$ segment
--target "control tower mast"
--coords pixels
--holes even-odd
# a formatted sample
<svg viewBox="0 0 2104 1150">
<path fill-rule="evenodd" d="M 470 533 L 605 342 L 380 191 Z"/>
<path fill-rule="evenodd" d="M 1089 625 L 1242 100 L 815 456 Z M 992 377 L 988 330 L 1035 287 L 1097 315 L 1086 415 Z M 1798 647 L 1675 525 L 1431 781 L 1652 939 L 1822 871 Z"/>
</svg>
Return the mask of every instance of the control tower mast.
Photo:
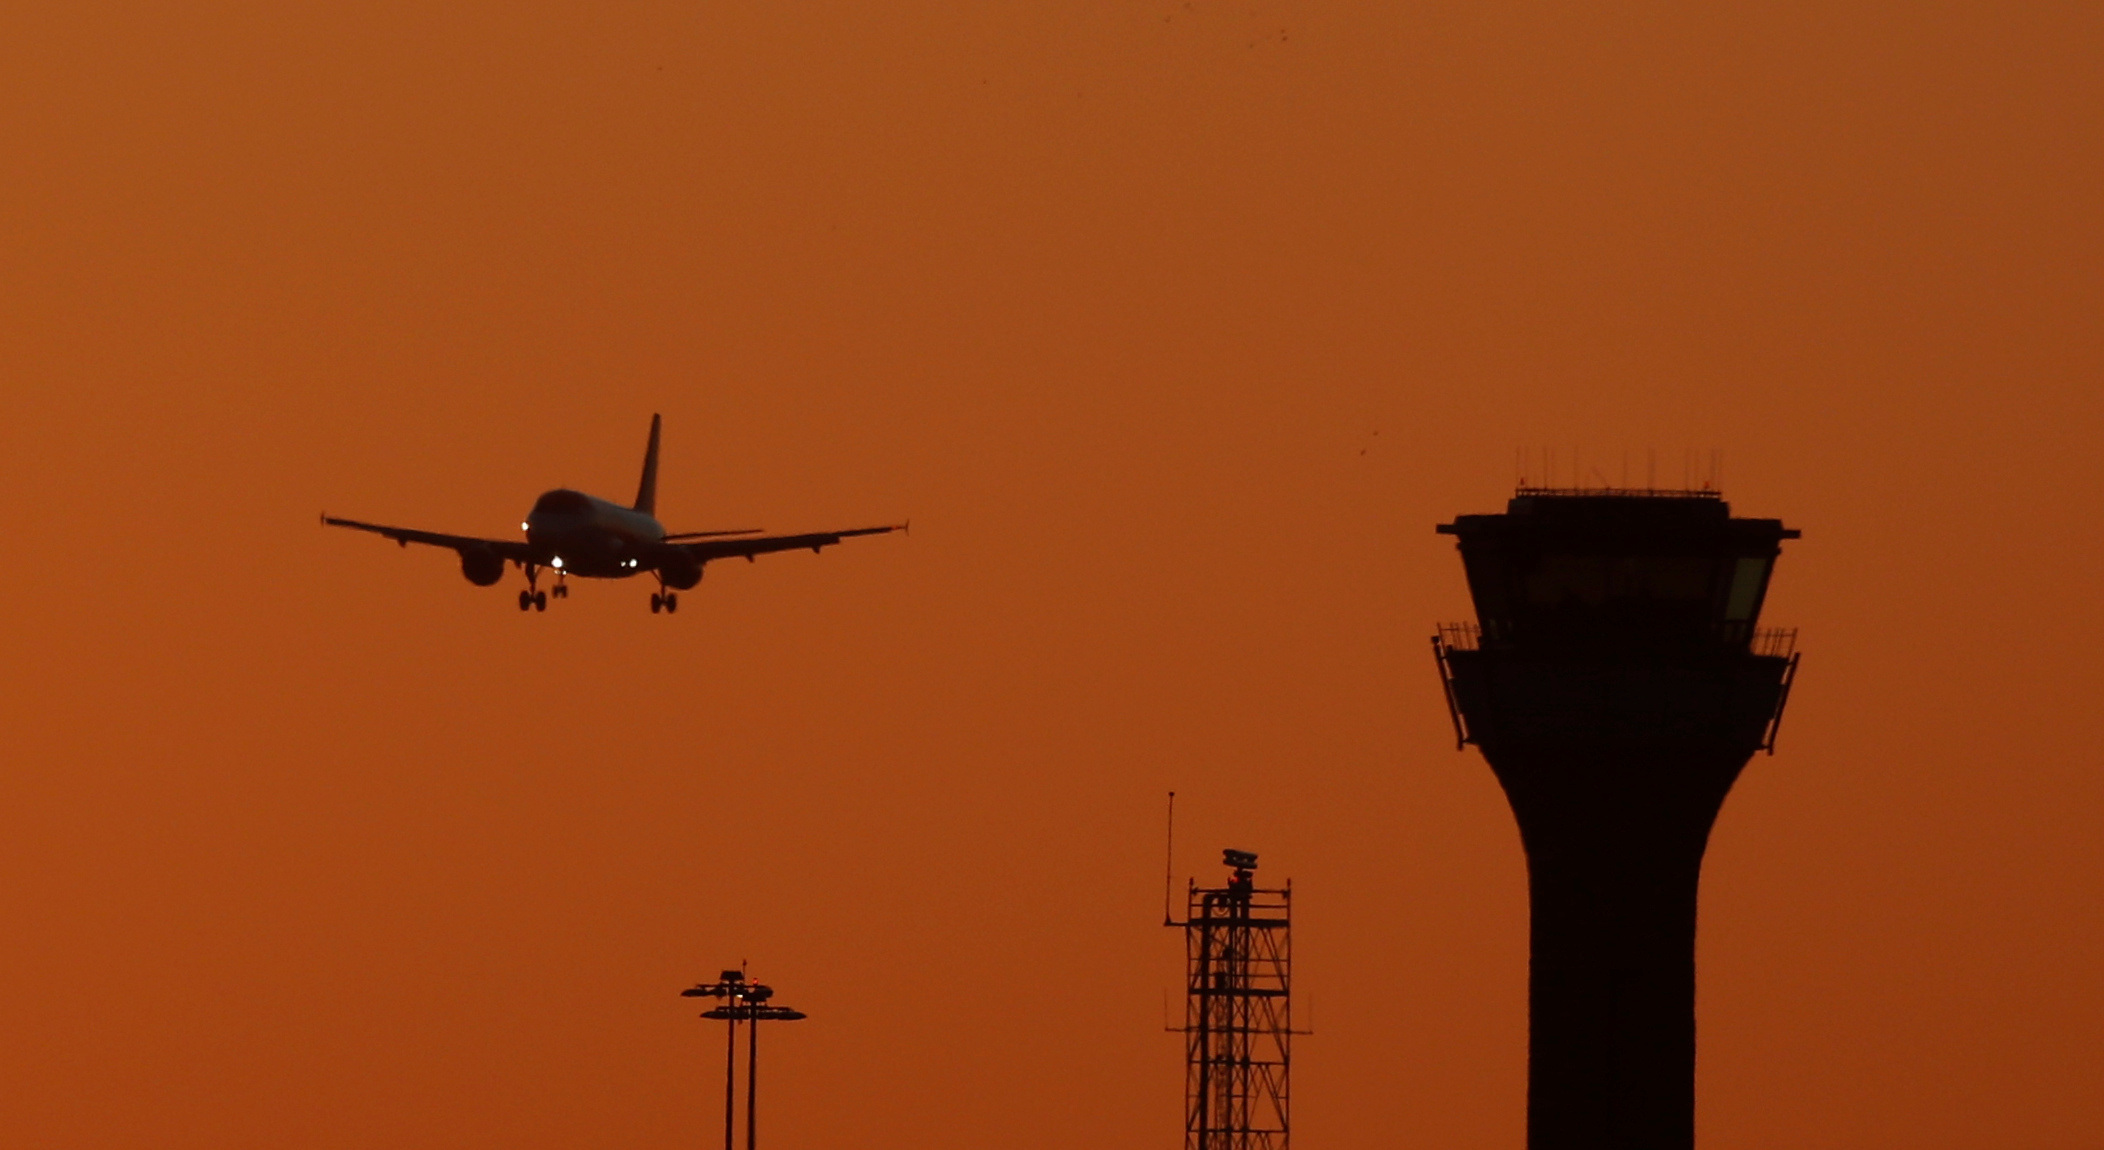
<svg viewBox="0 0 2104 1150">
<path fill-rule="evenodd" d="M 1694 1140 L 1694 966 L 1697 889 L 1706 840 L 1726 794 L 1753 753 L 1772 748 L 1797 663 L 1793 632 L 1755 630 L 1779 544 L 1800 534 L 1771 519 L 1735 518 L 1715 491 L 1556 490 L 1521 487 L 1502 515 L 1463 515 L 1437 529 L 1457 538 L 1479 623 L 1441 627 L 1432 642 L 1459 743 L 1480 748 L 1509 798 L 1527 856 L 1531 907 L 1528 1150 L 1689 1150 Z"/>
</svg>

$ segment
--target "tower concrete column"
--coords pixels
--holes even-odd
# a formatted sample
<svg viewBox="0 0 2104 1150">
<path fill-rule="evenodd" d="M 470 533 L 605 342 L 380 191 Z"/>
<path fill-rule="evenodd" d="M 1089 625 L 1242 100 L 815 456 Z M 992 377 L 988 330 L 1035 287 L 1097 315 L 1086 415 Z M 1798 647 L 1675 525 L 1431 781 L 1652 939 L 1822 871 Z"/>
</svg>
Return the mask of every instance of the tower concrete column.
<svg viewBox="0 0 2104 1150">
<path fill-rule="evenodd" d="M 1694 1128 L 1696 902 L 1703 851 L 1724 799 L 1751 755 L 1770 746 L 1796 665 L 1794 635 L 1755 628 L 1779 541 L 1797 536 L 1774 520 L 1734 519 L 1713 492 L 1522 492 L 1500 515 L 1464 516 L 1439 530 L 1458 537 L 1480 624 L 1442 628 L 1434 646 L 1460 742 L 1481 748 L 1515 812 L 1528 862 L 1531 926 L 1528 1142 L 1530 1150 L 1689 1150 Z"/>
</svg>

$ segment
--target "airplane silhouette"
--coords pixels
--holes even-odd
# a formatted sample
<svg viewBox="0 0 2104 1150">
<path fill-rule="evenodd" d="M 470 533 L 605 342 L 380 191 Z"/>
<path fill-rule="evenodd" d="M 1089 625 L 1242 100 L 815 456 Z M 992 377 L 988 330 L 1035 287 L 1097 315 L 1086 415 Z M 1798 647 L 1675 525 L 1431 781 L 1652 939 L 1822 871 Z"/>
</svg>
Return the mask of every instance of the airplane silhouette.
<svg viewBox="0 0 2104 1150">
<path fill-rule="evenodd" d="M 638 494 L 632 509 L 570 489 L 554 489 L 540 496 L 522 524 L 525 541 L 488 539 L 385 526 L 323 515 L 321 523 L 375 533 L 406 546 L 413 543 L 449 548 L 459 553 L 463 575 L 478 587 L 499 583 L 508 562 L 524 569 L 528 586 L 518 594 L 519 610 L 545 611 L 550 593 L 537 587 L 541 567 L 556 571 L 555 598 L 567 598 L 567 577 L 620 579 L 648 573 L 660 584 L 650 599 L 652 613 L 677 611 L 677 591 L 690 589 L 700 581 L 706 562 L 739 556 L 751 560 L 763 553 L 807 549 L 815 553 L 846 538 L 903 530 L 905 524 L 771 537 L 753 529 L 668 534 L 654 515 L 661 416 L 653 416 Z"/>
</svg>

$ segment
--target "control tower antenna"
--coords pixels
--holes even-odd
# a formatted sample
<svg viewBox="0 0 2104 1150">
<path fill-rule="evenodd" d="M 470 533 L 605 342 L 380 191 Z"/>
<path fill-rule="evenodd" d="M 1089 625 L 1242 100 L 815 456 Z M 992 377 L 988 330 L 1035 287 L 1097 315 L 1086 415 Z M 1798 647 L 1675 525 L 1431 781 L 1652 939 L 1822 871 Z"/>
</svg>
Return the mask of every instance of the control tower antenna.
<svg viewBox="0 0 2104 1150">
<path fill-rule="evenodd" d="M 1180 1030 L 1186 1037 L 1186 1150 L 1289 1150 L 1291 1026 L 1291 963 L 1290 882 L 1276 889 L 1254 887 L 1257 854 L 1229 848 L 1222 859 L 1233 872 L 1224 888 L 1189 887 L 1186 921 L 1167 923 L 1185 930 L 1187 1018 Z"/>
<path fill-rule="evenodd" d="M 1694 1141 L 1695 929 L 1700 866 L 1712 825 L 1731 786 L 1755 751 L 1771 751 L 1796 669 L 1795 632 L 1755 628 L 1781 542 L 1800 535 L 1773 519 L 1734 518 L 1716 491 L 1584 490 L 1521 487 L 1502 515 L 1463 515 L 1437 529 L 1457 538 L 1479 623 L 1441 626 L 1432 643 L 1459 745 L 1476 744 L 1498 778 L 1517 820 L 1528 862 L 1531 924 L 1528 1150 L 1606 1147 L 1689 1150 Z"/>
<path fill-rule="evenodd" d="M 1172 907 L 1174 858 L 1173 843 L 1175 791 L 1171 790 L 1168 794 L 1167 832 L 1165 854 L 1164 899 L 1164 914 L 1163 923 L 1165 927 L 1174 925 Z"/>
</svg>

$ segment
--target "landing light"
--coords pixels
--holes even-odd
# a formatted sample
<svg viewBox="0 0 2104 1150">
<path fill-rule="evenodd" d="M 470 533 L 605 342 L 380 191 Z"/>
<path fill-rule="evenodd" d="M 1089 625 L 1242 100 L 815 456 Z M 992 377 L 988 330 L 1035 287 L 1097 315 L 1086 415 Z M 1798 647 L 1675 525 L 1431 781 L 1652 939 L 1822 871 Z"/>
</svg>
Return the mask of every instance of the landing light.
<svg viewBox="0 0 2104 1150">
<path fill-rule="evenodd" d="M 522 521 L 521 526 L 522 531 L 531 531 L 530 523 Z"/>
<path fill-rule="evenodd" d="M 557 569 L 561 569 L 563 566 L 563 560 L 559 557 L 554 557 L 551 562 L 552 566 Z"/>
</svg>

